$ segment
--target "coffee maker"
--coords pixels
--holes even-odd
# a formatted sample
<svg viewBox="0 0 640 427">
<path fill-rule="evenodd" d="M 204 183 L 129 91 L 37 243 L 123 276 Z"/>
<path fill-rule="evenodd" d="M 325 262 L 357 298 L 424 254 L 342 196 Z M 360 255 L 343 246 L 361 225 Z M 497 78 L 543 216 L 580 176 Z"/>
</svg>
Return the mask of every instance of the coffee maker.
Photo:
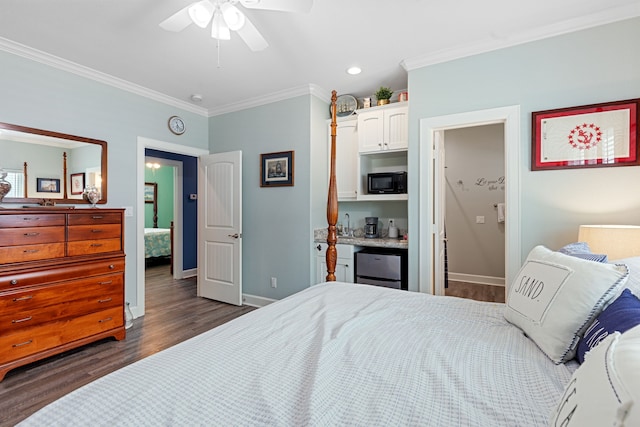
<svg viewBox="0 0 640 427">
<path fill-rule="evenodd" d="M 365 219 L 364 234 L 365 238 L 377 238 L 379 237 L 378 226 L 378 217 L 366 217 Z"/>
</svg>

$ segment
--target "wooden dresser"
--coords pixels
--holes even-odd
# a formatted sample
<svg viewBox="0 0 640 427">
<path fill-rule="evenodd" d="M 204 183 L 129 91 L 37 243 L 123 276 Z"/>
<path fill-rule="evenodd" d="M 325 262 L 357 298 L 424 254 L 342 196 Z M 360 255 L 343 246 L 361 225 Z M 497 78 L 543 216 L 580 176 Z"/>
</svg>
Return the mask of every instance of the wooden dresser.
<svg viewBox="0 0 640 427">
<path fill-rule="evenodd" d="M 124 274 L 125 266 L 123 209 L 100 209 L 26 208 L 22 209 L 0 209 L 0 380 L 13 368 L 110 336 L 120 340 L 125 339 L 124 316 Z"/>
</svg>

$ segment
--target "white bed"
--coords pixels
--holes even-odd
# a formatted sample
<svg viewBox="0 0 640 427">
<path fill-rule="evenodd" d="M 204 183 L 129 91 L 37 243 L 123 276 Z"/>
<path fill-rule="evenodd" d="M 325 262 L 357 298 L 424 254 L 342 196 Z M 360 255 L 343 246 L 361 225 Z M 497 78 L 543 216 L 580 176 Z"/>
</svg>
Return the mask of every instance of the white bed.
<svg viewBox="0 0 640 427">
<path fill-rule="evenodd" d="M 458 425 L 491 426 L 545 425 L 576 365 L 572 363 L 556 365 L 519 329 L 503 319 L 504 305 L 420 294 L 377 287 L 334 282 L 318 285 L 241 317 L 181 344 L 124 368 L 75 391 L 38 412 L 21 424 L 25 426 L 226 425 L 424 425 L 441 426 Z"/>
</svg>

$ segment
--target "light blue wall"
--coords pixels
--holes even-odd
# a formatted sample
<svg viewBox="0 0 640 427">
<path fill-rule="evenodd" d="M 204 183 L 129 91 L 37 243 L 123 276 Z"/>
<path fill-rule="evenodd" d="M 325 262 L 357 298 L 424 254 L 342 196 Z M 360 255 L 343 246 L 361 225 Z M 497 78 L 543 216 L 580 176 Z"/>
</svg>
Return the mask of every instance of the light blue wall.
<svg viewBox="0 0 640 427">
<path fill-rule="evenodd" d="M 313 129 L 311 121 L 318 104 L 311 95 L 294 98 L 244 110 L 212 117 L 210 121 L 210 148 L 211 153 L 241 150 L 243 162 L 243 293 L 268 298 L 279 299 L 309 286 L 311 282 L 311 242 L 312 216 L 311 145 Z M 295 151 L 294 187 L 260 188 L 260 153 Z M 278 278 L 277 288 L 271 288 L 270 277 Z"/>
<path fill-rule="evenodd" d="M 578 225 L 584 223 L 617 223 L 640 224 L 640 197 L 632 188 L 640 179 L 640 167 L 597 168 L 580 170 L 530 171 L 531 113 L 535 111 L 635 98 L 640 98 L 640 18 L 625 21 L 414 70 L 409 73 L 410 111 L 409 199 L 410 233 L 415 236 L 418 229 L 418 202 L 417 183 L 419 132 L 419 119 L 520 104 L 521 114 L 521 255 L 523 259 L 533 246 L 541 244 L 556 248 L 576 239 Z M 410 281 L 417 281 L 417 245 L 410 245 Z"/>
<path fill-rule="evenodd" d="M 136 172 L 138 164 L 136 157 L 137 137 L 143 137 L 204 149 L 208 148 L 208 123 L 206 117 L 180 109 L 64 71 L 11 54 L 0 51 L 0 121 L 108 141 L 108 207 L 136 207 Z M 136 307 L 136 213 L 131 217 L 126 217 L 125 230 L 125 251 L 127 255 L 126 277 L 126 300 Z M 172 135 L 167 127 L 167 119 L 174 114 L 182 115 L 187 125 L 187 132 L 181 136 Z"/>
</svg>

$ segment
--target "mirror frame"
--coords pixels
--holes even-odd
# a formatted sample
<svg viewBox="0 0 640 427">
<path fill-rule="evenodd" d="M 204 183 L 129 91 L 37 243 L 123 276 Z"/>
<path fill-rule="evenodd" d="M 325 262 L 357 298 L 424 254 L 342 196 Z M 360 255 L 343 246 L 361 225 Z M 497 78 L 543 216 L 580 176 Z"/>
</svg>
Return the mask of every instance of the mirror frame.
<svg viewBox="0 0 640 427">
<path fill-rule="evenodd" d="M 0 129 L 4 129 L 14 131 L 69 140 L 86 143 L 100 145 L 102 149 L 101 156 L 101 198 L 97 204 L 105 204 L 107 201 L 107 141 L 83 137 L 56 132 L 0 122 Z M 55 198 L 51 199 L 35 198 L 12 198 L 4 197 L 1 203 L 18 203 L 41 204 L 47 201 L 57 204 L 92 204 L 84 199 Z"/>
</svg>

